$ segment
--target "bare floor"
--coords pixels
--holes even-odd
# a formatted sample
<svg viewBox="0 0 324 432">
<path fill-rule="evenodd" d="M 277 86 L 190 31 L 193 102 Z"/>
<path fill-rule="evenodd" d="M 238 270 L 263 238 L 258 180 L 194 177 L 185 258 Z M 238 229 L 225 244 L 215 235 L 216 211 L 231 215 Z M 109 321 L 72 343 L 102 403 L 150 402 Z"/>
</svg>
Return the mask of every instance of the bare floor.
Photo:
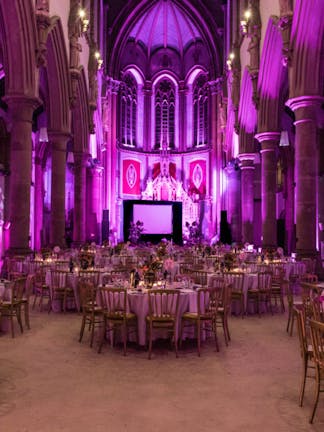
<svg viewBox="0 0 324 432">
<path fill-rule="evenodd" d="M 313 426 L 308 423 L 312 401 L 314 384 L 312 380 L 308 381 L 303 408 L 298 407 L 298 399 L 301 370 L 297 336 L 289 337 L 285 330 L 287 315 L 266 315 L 261 318 L 249 316 L 244 319 L 232 316 L 230 323 L 232 342 L 227 349 L 220 333 L 221 351 L 217 353 L 212 342 L 204 343 L 201 358 L 197 356 L 195 344 L 185 344 L 177 360 L 169 345 L 164 343 L 155 346 L 152 361 L 147 360 L 147 351 L 131 346 L 126 357 L 122 355 L 121 348 L 105 345 L 101 354 L 89 347 L 87 333 L 81 345 L 78 340 L 81 317 L 77 313 L 58 314 L 34 311 L 31 317 L 32 329 L 21 335 L 18 331 L 15 340 L 7 333 L 0 334 L 0 432 L 80 432 L 123 431 L 138 432 L 183 431 L 190 432 L 217 431 L 221 432 L 234 431 L 291 432 L 324 430 L 324 394 L 320 395 L 319 405 Z"/>
</svg>

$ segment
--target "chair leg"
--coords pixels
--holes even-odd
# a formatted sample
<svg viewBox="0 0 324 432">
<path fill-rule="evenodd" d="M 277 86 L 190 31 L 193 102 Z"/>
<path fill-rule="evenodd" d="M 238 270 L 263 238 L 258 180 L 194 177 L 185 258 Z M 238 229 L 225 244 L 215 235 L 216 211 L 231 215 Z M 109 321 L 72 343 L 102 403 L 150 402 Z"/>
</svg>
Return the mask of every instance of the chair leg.
<svg viewBox="0 0 324 432">
<path fill-rule="evenodd" d="M 290 305 L 288 308 L 288 317 L 286 329 L 286 332 L 289 333 L 290 326 L 291 322 L 292 309 Z"/>
<path fill-rule="evenodd" d="M 33 310 L 35 308 L 37 297 L 37 292 L 35 292 L 34 297 L 32 308 Z"/>
<path fill-rule="evenodd" d="M 149 349 L 148 358 L 151 359 L 152 343 L 152 325 L 150 322 L 149 329 Z"/>
<path fill-rule="evenodd" d="M 98 349 L 98 353 L 101 353 L 101 350 L 104 342 L 106 329 L 106 318 L 104 318 L 103 322 L 103 326 L 101 334 L 101 339 L 99 343 Z"/>
<path fill-rule="evenodd" d="M 23 332 L 23 328 L 21 316 L 21 308 L 20 305 L 16 312 L 17 320 L 19 324 L 20 328 L 22 334 Z"/>
<path fill-rule="evenodd" d="M 173 330 L 174 338 L 175 348 L 176 358 L 178 358 L 178 341 L 176 337 L 176 325 L 175 325 Z"/>
<path fill-rule="evenodd" d="M 91 333 L 90 342 L 90 346 L 92 349 L 94 337 L 95 323 L 94 321 L 95 319 L 94 315 L 92 318 L 91 316 Z"/>
<path fill-rule="evenodd" d="M 222 324 L 224 336 L 226 346 L 228 346 L 228 338 L 226 326 L 225 317 L 223 314 L 222 319 Z"/>
<path fill-rule="evenodd" d="M 127 338 L 127 324 L 126 324 L 122 326 L 123 348 L 123 352 L 124 356 L 126 356 L 126 352 Z"/>
<path fill-rule="evenodd" d="M 313 407 L 309 421 L 309 423 L 313 423 L 314 416 L 317 408 L 319 398 L 320 388 L 320 370 L 317 364 L 316 369 L 316 386 L 314 398 L 314 403 Z"/>
<path fill-rule="evenodd" d="M 219 352 L 219 347 L 217 334 L 217 330 L 216 319 L 213 323 L 212 321 L 212 327 L 214 334 L 215 339 L 216 351 Z"/>
<path fill-rule="evenodd" d="M 201 349 L 200 351 L 201 343 L 201 328 L 200 321 L 197 321 L 197 344 L 198 356 L 202 355 L 201 354 Z"/>
<path fill-rule="evenodd" d="M 15 337 L 14 330 L 14 323 L 13 318 L 14 318 L 12 314 L 10 316 L 11 327 L 11 331 L 12 337 L 13 338 Z"/>
<path fill-rule="evenodd" d="M 294 312 L 292 312 L 291 322 L 290 327 L 290 336 L 294 335 L 293 334 L 294 323 L 295 317 Z"/>
<path fill-rule="evenodd" d="M 26 303 L 24 305 L 24 310 L 25 324 L 28 330 L 29 328 L 30 330 L 30 324 L 29 309 L 29 305 L 30 304 Z"/>
<path fill-rule="evenodd" d="M 299 406 L 302 407 L 303 403 L 304 394 L 306 381 L 307 373 L 308 361 L 307 356 L 305 359 L 304 357 L 303 368 L 303 375 L 301 385 L 300 395 L 299 402 Z"/>
<path fill-rule="evenodd" d="M 83 337 L 85 326 L 86 321 L 86 317 L 87 316 L 83 315 L 81 326 L 80 333 L 79 342 L 81 343 Z"/>
<path fill-rule="evenodd" d="M 184 326 L 184 322 L 185 321 L 181 320 L 180 334 L 179 338 L 180 336 L 180 340 L 179 345 L 181 349 L 182 346 L 182 342 L 183 332 Z"/>
</svg>

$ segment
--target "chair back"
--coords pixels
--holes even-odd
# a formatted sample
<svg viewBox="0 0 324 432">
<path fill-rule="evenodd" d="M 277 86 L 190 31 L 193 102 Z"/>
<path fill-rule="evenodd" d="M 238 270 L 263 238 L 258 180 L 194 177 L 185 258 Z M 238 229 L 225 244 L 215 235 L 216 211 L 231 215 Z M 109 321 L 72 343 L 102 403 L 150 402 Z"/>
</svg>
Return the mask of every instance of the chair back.
<svg viewBox="0 0 324 432">
<path fill-rule="evenodd" d="M 212 288 L 199 288 L 197 291 L 197 310 L 198 316 L 207 317 L 212 319 L 216 319 L 218 309 L 222 296 L 222 291 Z"/>
<path fill-rule="evenodd" d="M 311 331 L 311 335 L 313 350 L 314 358 L 315 362 L 321 370 L 324 370 L 324 323 L 313 320 L 309 321 Z"/>
<path fill-rule="evenodd" d="M 178 290 L 164 289 L 152 289 L 148 291 L 149 309 L 149 316 L 155 319 L 163 319 L 161 320 L 170 319 L 175 319 L 178 314 L 179 302 L 179 297 L 180 293 Z"/>
<path fill-rule="evenodd" d="M 243 292 L 243 286 L 245 274 L 244 272 L 226 272 L 228 273 L 224 273 L 224 277 L 226 285 L 227 284 L 231 284 L 232 288 L 232 292 Z"/>
<path fill-rule="evenodd" d="M 85 278 L 81 278 L 78 283 L 78 287 L 80 295 L 80 301 L 82 310 L 84 310 L 95 305 L 96 301 L 97 290 L 95 288 L 93 282 Z"/>
<path fill-rule="evenodd" d="M 189 274 L 194 281 L 194 283 L 203 286 L 201 287 L 206 287 L 207 285 L 207 273 L 206 271 L 193 269 L 194 270 L 191 270 Z"/>
<path fill-rule="evenodd" d="M 24 295 L 24 299 L 29 300 L 31 294 L 33 289 L 35 277 L 35 274 L 29 274 L 26 279 L 26 282 Z"/>
<path fill-rule="evenodd" d="M 285 270 L 283 264 L 269 264 L 271 272 L 272 272 L 272 284 L 280 284 L 283 282 L 285 274 Z"/>
<path fill-rule="evenodd" d="M 268 291 L 271 289 L 272 279 L 272 273 L 268 271 L 266 272 L 259 272 L 258 275 L 258 289 L 264 291 Z"/>
<path fill-rule="evenodd" d="M 308 349 L 308 343 L 306 335 L 305 315 L 305 311 L 301 309 L 297 308 L 294 308 L 293 311 L 297 319 L 297 324 L 299 341 L 300 349 L 301 356 L 304 357 L 307 355 Z"/>
<path fill-rule="evenodd" d="M 309 305 L 311 312 L 311 317 L 315 320 L 320 322 L 324 322 L 324 302 L 322 301 L 322 297 L 318 295 L 310 297 L 310 305 Z"/>
<path fill-rule="evenodd" d="M 305 263 L 306 273 L 314 274 L 315 272 L 316 263 L 316 259 L 312 258 L 303 257 L 305 258 L 301 258 L 301 262 Z"/>
<path fill-rule="evenodd" d="M 54 263 L 54 269 L 56 270 L 60 270 L 67 271 L 69 268 L 69 261 L 65 260 L 56 260 Z"/>
<path fill-rule="evenodd" d="M 58 288 L 65 288 L 66 286 L 66 281 L 68 272 L 60 270 L 51 270 L 51 289 L 54 290 Z"/>
<path fill-rule="evenodd" d="M 21 301 L 23 298 L 26 287 L 26 282 L 27 278 L 25 277 L 21 277 L 23 278 L 18 278 L 13 281 L 12 288 L 12 293 L 11 297 L 12 303 L 16 303 Z"/>
<path fill-rule="evenodd" d="M 89 281 L 93 283 L 94 287 L 96 287 L 100 284 L 99 283 L 100 272 L 95 270 L 89 270 L 85 271 L 81 270 L 80 272 L 79 270 L 79 277 L 83 279 L 87 279 Z"/>
<path fill-rule="evenodd" d="M 316 274 L 308 273 L 304 273 L 304 274 L 299 277 L 301 278 L 299 278 L 301 282 L 309 283 L 313 283 L 314 284 L 318 283 L 318 276 Z"/>
<path fill-rule="evenodd" d="M 121 288 L 107 287 L 109 288 L 103 288 L 102 290 L 103 306 L 105 311 L 109 318 L 114 319 L 126 319 L 127 307 L 127 289 Z"/>
</svg>

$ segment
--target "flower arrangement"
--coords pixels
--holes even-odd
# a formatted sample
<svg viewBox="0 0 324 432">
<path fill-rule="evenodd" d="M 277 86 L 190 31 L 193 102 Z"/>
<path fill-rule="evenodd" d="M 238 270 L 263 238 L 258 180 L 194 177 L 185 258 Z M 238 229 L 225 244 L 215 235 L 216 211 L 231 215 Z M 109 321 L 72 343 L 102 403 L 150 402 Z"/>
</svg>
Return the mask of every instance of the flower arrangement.
<svg viewBox="0 0 324 432">
<path fill-rule="evenodd" d="M 231 270 L 233 268 L 235 259 L 234 255 L 231 253 L 225 253 L 224 256 L 223 260 L 225 268 L 228 270 Z"/>
<path fill-rule="evenodd" d="M 94 255 L 95 254 L 84 251 L 80 251 L 78 259 L 79 259 L 81 269 L 84 270 L 88 269 L 90 267 L 94 267 Z"/>
<path fill-rule="evenodd" d="M 187 221 L 185 225 L 188 231 L 188 243 L 191 244 L 199 244 L 201 241 L 202 236 L 200 227 L 196 221 L 192 222 L 191 224 Z"/>
<path fill-rule="evenodd" d="M 113 250 L 116 255 L 120 255 L 121 251 L 124 249 L 125 245 L 123 242 L 119 242 L 114 248 Z"/>
<path fill-rule="evenodd" d="M 167 249 L 168 242 L 163 242 L 161 241 L 158 246 L 157 249 L 156 253 L 157 255 L 160 259 L 164 257 L 168 254 Z"/>
<path fill-rule="evenodd" d="M 144 230 L 144 225 L 142 221 L 137 220 L 136 222 L 132 222 L 130 223 L 129 232 L 129 238 L 128 236 L 129 241 L 133 244 L 137 244 Z"/>
</svg>

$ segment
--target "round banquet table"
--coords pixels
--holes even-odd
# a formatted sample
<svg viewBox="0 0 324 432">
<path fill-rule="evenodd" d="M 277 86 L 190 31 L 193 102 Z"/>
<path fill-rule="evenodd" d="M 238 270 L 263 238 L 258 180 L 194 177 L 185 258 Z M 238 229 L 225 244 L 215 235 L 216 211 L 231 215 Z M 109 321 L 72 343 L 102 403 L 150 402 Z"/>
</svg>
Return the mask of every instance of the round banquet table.
<svg viewBox="0 0 324 432">
<path fill-rule="evenodd" d="M 149 298 L 147 289 L 143 289 L 142 291 L 134 290 L 127 290 L 128 296 L 128 303 L 127 307 L 129 312 L 133 312 L 137 316 L 138 330 L 138 344 L 143 346 L 146 345 L 147 340 L 146 329 L 146 317 L 149 312 Z M 197 292 L 191 289 L 186 289 L 178 285 L 171 285 L 167 288 L 175 289 L 179 289 L 180 294 L 179 297 L 179 304 L 177 317 L 176 338 L 179 338 L 181 326 L 181 318 L 184 312 L 190 311 L 191 312 L 197 312 Z M 153 337 L 155 339 L 165 337 L 167 333 L 163 330 L 155 330 Z M 193 330 L 189 329 L 190 330 L 183 333 L 183 338 L 189 337 L 193 337 Z"/>
</svg>

